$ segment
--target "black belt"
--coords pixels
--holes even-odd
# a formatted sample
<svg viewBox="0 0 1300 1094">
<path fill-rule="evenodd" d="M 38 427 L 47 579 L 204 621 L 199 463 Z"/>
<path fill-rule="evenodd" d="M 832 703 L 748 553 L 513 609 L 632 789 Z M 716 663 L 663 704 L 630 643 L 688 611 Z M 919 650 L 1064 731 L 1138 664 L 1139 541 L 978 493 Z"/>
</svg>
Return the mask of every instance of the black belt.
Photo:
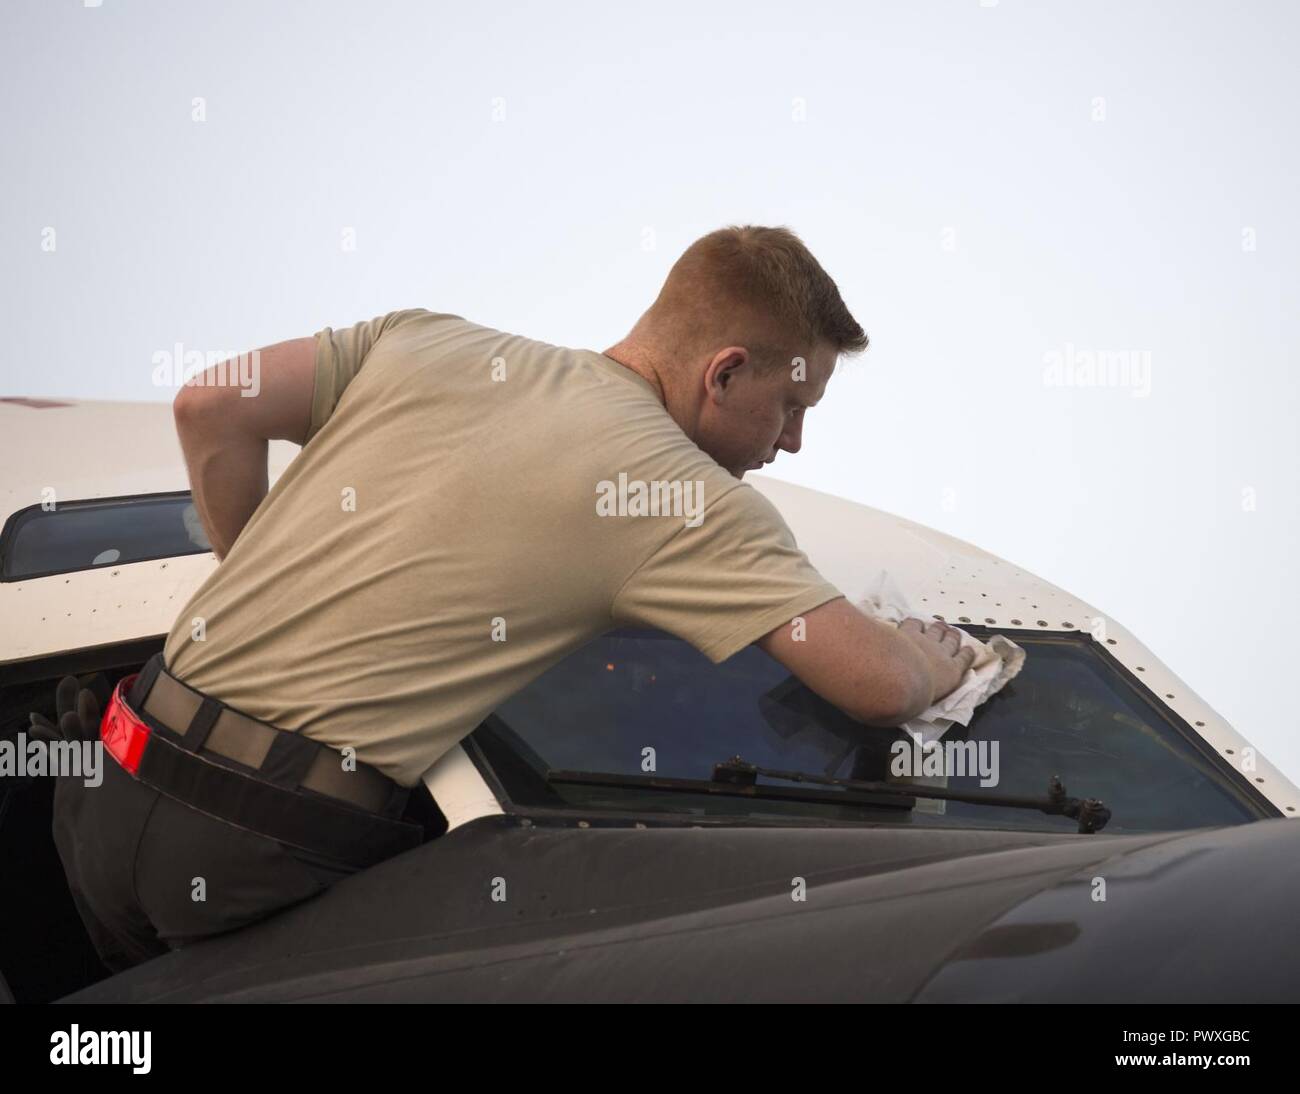
<svg viewBox="0 0 1300 1094">
<path fill-rule="evenodd" d="M 421 844 L 423 828 L 399 820 L 410 792 L 367 765 L 357 764 L 357 771 L 343 770 L 343 754 L 309 738 L 254 720 L 180 682 L 164 669 L 160 652 L 151 658 L 133 684 L 128 701 L 132 713 L 149 727 L 150 735 L 134 774 L 140 781 L 206 814 L 281 842 L 361 868 Z M 240 751 L 230 733 L 249 722 L 271 736 L 268 747 L 255 749 L 261 756 L 260 766 L 242 763 L 227 754 Z M 182 731 L 158 718 L 158 710 L 176 710 L 179 687 L 196 699 L 192 717 Z M 376 777 L 386 788 L 385 800 L 368 809 L 357 802 L 375 797 Z M 213 740 L 213 729 L 219 722 L 226 728 L 226 744 Z M 349 780 L 358 775 L 354 791 Z"/>
</svg>

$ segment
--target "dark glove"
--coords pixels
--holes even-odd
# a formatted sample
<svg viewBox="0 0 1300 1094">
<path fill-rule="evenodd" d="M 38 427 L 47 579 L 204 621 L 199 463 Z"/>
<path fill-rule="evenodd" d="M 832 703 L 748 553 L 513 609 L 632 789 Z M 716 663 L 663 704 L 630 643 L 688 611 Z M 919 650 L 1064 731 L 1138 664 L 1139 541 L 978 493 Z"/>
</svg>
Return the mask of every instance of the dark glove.
<svg viewBox="0 0 1300 1094">
<path fill-rule="evenodd" d="M 56 689 L 56 708 L 57 724 L 51 722 L 40 712 L 29 713 L 29 735 L 49 741 L 93 741 L 98 739 L 102 709 L 107 705 L 110 693 L 107 678 L 101 672 L 89 679 L 84 687 L 76 677 L 68 676 L 61 680 Z"/>
</svg>

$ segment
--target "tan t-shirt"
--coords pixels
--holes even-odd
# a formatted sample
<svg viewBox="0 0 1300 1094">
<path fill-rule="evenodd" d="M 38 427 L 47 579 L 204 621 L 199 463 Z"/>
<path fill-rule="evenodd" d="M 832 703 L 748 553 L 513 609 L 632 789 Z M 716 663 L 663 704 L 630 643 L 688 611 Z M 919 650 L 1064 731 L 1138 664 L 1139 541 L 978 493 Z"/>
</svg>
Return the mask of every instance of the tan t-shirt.
<svg viewBox="0 0 1300 1094">
<path fill-rule="evenodd" d="M 339 748 L 353 746 L 358 757 L 408 786 L 503 701 L 574 649 L 616 626 L 645 625 L 672 632 L 718 662 L 801 613 L 842 595 L 812 568 L 772 503 L 719 466 L 680 431 L 646 380 L 597 351 L 559 347 L 483 327 L 453 315 L 412 308 L 317 335 L 316 379 L 309 439 L 251 517 L 226 557 L 181 611 L 164 647 L 167 668 L 187 683 L 254 717 Z"/>
</svg>

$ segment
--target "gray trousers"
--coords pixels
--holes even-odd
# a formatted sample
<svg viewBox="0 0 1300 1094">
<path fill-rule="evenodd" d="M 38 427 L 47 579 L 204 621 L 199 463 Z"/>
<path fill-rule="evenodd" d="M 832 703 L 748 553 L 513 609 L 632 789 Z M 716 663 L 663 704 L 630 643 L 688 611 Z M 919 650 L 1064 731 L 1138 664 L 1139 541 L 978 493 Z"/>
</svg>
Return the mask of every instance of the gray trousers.
<svg viewBox="0 0 1300 1094">
<path fill-rule="evenodd" d="M 200 812 L 134 779 L 104 750 L 101 785 L 88 787 L 77 777 L 60 775 L 54 796 L 53 835 L 77 909 L 103 963 L 115 973 L 195 941 L 242 927 L 285 907 L 312 897 L 358 868 L 304 851 Z"/>
</svg>

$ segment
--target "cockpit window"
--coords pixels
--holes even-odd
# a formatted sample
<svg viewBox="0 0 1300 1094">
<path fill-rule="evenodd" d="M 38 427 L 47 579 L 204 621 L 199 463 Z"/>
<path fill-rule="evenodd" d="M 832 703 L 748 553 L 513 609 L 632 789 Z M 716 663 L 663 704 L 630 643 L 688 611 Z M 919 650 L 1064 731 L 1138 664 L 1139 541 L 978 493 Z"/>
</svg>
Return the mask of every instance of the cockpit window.
<svg viewBox="0 0 1300 1094">
<path fill-rule="evenodd" d="M 128 563 L 206 552 L 211 549 L 188 491 L 118 498 L 69 501 L 29 506 L 11 515 L 0 535 L 0 581 L 8 582 Z"/>
<path fill-rule="evenodd" d="M 521 804 L 754 817 L 791 817 L 1072 832 L 1077 824 L 1066 818 L 1012 808 L 918 799 L 913 810 L 818 801 L 797 802 L 659 792 L 638 783 L 638 775 L 709 781 L 715 763 L 737 756 L 764 767 L 859 779 L 899 782 L 893 744 L 908 740 L 900 731 L 863 727 L 808 690 L 775 661 L 754 646 L 715 666 L 686 643 L 658 632 L 621 630 L 606 635 L 568 657 L 504 704 L 474 735 L 513 798 Z M 990 772 L 972 763 L 965 774 L 949 774 L 930 784 L 966 792 L 1045 797 L 1051 776 L 1059 776 L 1071 796 L 1101 798 L 1113 813 L 1106 833 L 1195 828 L 1243 823 L 1276 813 L 1198 737 L 1149 696 L 1087 634 L 1010 634 L 1029 655 L 1020 675 L 978 710 L 969 728 L 953 727 L 943 740 L 971 741 L 987 761 L 996 756 L 997 785 L 984 786 Z M 622 788 L 546 784 L 547 770 L 610 773 L 634 777 Z M 814 798 L 837 793 L 836 789 L 799 784 Z M 980 638 L 991 632 L 969 627 Z"/>
</svg>

